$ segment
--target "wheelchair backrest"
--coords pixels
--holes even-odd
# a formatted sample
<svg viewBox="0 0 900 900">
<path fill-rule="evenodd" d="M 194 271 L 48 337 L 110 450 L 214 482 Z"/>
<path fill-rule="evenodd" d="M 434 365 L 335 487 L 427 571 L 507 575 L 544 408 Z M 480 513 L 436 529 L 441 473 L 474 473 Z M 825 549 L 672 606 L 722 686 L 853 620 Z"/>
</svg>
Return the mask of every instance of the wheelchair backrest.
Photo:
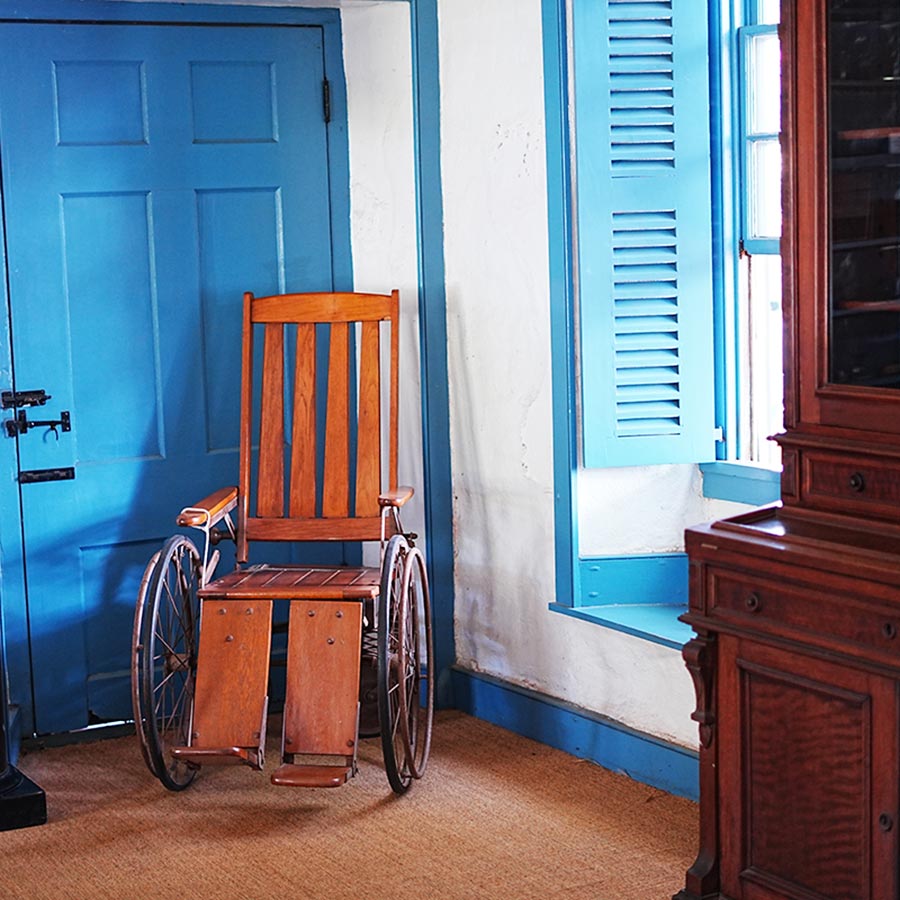
<svg viewBox="0 0 900 900">
<path fill-rule="evenodd" d="M 399 398 L 399 293 L 395 291 L 388 295 L 357 293 L 309 293 L 258 297 L 245 293 L 242 345 L 238 561 L 247 561 L 248 540 L 330 540 L 353 541 L 378 540 L 382 533 L 378 493 L 397 488 L 397 425 Z M 389 330 L 388 391 L 382 389 L 382 331 Z M 262 367 L 254 376 L 254 343 L 262 342 Z M 387 434 L 387 482 L 384 486 L 382 440 Z"/>
</svg>

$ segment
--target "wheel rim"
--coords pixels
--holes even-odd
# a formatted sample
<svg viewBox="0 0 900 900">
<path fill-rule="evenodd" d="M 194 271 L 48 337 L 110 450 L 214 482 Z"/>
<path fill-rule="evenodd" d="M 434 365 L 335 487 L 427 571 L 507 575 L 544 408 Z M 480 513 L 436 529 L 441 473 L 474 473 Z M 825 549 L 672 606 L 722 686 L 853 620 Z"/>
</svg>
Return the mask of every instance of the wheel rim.
<svg viewBox="0 0 900 900">
<path fill-rule="evenodd" d="M 403 564 L 408 545 L 402 535 L 395 535 L 389 542 L 385 553 L 378 607 L 378 702 L 382 746 L 386 773 L 392 789 L 400 795 L 407 790 L 413 778 L 408 762 L 401 720 L 401 707 L 399 697 L 401 686 L 398 676 L 398 654 L 402 638 L 400 613 L 403 581 Z"/>
<path fill-rule="evenodd" d="M 146 765 L 154 776 L 159 777 L 155 759 L 150 750 L 143 717 L 143 700 L 141 694 L 144 662 L 143 625 L 148 607 L 151 603 L 150 587 L 160 555 L 158 551 L 150 560 L 144 572 L 140 586 L 135 611 L 132 645 L 132 668 L 131 677 L 133 714 L 142 755 Z"/>
<path fill-rule="evenodd" d="M 402 636 L 399 646 L 397 664 L 400 687 L 398 694 L 400 728 L 406 764 L 413 778 L 421 778 L 426 768 L 430 750 L 433 716 L 432 637 L 430 599 L 423 555 L 417 548 L 410 548 L 405 555 L 403 569 L 401 593 L 400 629 Z"/>
<path fill-rule="evenodd" d="M 197 596 L 201 573 L 199 554 L 191 541 L 183 537 L 174 537 L 166 544 L 160 554 L 150 579 L 147 603 L 143 614 L 140 662 L 139 720 L 142 739 L 151 761 L 151 770 L 168 789 L 180 790 L 189 785 L 196 773 L 196 767 L 171 758 L 170 747 L 188 745 L 193 702 L 199 608 Z"/>
</svg>

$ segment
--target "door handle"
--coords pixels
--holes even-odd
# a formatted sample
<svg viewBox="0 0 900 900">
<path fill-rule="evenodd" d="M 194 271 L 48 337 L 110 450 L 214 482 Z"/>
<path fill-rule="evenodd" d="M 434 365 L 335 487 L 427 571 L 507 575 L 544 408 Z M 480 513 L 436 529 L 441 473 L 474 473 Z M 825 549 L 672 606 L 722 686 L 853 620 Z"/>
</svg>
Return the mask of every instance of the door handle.
<svg viewBox="0 0 900 900">
<path fill-rule="evenodd" d="M 5 421 L 4 426 L 9 437 L 15 437 L 21 434 L 26 434 L 29 429 L 40 427 L 48 427 L 58 439 L 58 429 L 67 432 L 71 431 L 71 419 L 69 411 L 62 411 L 58 420 L 29 420 L 25 409 L 20 409 L 16 417 Z"/>
</svg>

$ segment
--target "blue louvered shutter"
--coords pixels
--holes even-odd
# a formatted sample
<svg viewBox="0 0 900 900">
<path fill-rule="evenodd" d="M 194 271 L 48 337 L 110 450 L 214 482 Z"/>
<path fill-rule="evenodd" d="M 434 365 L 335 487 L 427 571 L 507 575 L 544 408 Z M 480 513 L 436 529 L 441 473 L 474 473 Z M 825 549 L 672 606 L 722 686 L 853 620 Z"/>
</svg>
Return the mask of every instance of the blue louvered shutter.
<svg viewBox="0 0 900 900">
<path fill-rule="evenodd" d="M 593 467 L 703 461 L 714 458 L 714 386 L 707 3 L 696 0 L 574 0 L 576 174 L 579 280 L 579 348 L 584 466 Z"/>
</svg>

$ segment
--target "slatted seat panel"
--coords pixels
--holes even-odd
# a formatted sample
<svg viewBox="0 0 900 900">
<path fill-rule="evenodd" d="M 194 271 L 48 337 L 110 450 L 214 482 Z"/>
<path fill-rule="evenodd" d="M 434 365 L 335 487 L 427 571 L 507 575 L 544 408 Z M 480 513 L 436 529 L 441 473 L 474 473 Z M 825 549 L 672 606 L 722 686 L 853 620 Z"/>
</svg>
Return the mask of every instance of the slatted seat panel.
<svg viewBox="0 0 900 900">
<path fill-rule="evenodd" d="M 201 598 L 246 599 L 262 596 L 271 599 L 298 599 L 319 598 L 324 600 L 373 598 L 378 595 L 380 584 L 380 569 L 367 567 L 318 567 L 255 565 L 228 573 L 199 591 Z"/>
<path fill-rule="evenodd" d="M 350 293 L 289 294 L 258 298 L 249 293 L 244 296 L 240 494 L 238 560 L 246 561 L 249 540 L 341 540 L 350 541 L 377 540 L 382 535 L 378 493 L 397 487 L 397 431 L 399 348 L 399 297 L 396 291 L 389 295 Z M 253 360 L 255 330 L 262 330 L 263 357 L 258 397 L 254 397 Z M 387 392 L 382 382 L 382 344 L 386 331 L 390 336 Z M 383 484 L 382 431 L 388 434 L 388 485 Z M 253 438 L 258 438 L 258 464 L 253 473 Z M 319 419 L 324 398 L 324 423 Z M 253 423 L 257 416 L 259 425 L 255 436 Z"/>
</svg>

